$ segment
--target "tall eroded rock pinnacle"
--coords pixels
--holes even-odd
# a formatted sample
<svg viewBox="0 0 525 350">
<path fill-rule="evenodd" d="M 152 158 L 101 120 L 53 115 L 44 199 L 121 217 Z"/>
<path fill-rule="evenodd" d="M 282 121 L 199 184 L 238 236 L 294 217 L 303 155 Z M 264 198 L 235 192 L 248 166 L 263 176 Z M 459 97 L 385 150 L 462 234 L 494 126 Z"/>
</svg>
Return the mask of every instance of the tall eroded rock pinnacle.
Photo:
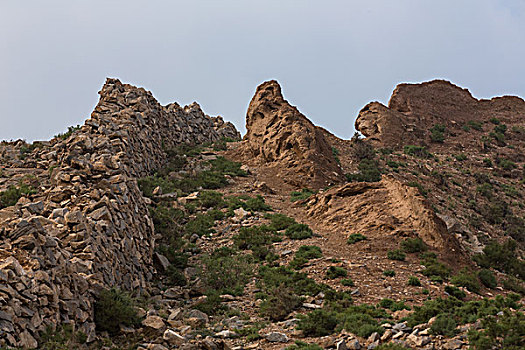
<svg viewBox="0 0 525 350">
<path fill-rule="evenodd" d="M 280 85 L 273 79 L 260 85 L 251 101 L 247 112 L 246 121 L 247 133 L 244 138 L 248 152 L 260 162 L 275 167 L 277 175 L 289 183 L 297 186 L 322 187 L 330 183 L 338 182 L 342 177 L 341 169 L 335 159 L 331 148 L 322 131 L 283 98 Z"/>
</svg>

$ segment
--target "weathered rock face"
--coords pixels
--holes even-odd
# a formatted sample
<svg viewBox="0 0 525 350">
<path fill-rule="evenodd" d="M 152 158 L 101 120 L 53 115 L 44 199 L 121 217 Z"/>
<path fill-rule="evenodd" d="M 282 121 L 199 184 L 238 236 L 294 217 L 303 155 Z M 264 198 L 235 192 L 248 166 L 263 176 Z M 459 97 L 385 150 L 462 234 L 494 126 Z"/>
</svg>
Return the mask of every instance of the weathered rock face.
<svg viewBox="0 0 525 350">
<path fill-rule="evenodd" d="M 396 87 L 391 97 L 387 107 L 377 102 L 371 102 L 360 111 L 355 123 L 355 127 L 374 144 L 381 147 L 391 147 L 395 148 L 410 144 L 419 144 L 430 143 L 430 128 L 437 123 L 452 129 L 458 125 L 463 125 L 469 121 L 486 121 L 491 118 L 496 117 L 504 120 L 508 117 L 513 119 L 517 114 L 525 113 L 525 101 L 517 97 L 499 97 L 488 100 L 476 100 L 467 89 L 463 89 L 441 79 L 419 84 L 401 84 Z"/>
<path fill-rule="evenodd" d="M 320 129 L 315 126 L 302 114 L 283 98 L 279 84 L 275 81 L 268 81 L 258 87 L 248 109 L 246 120 L 245 148 L 249 154 L 261 163 L 265 163 L 275 168 L 277 175 L 294 185 L 298 186 L 321 187 L 338 181 L 342 178 L 340 168 L 335 160 L 330 146 Z"/>
<path fill-rule="evenodd" d="M 155 242 L 152 222 L 143 196 L 137 185 L 136 177 L 143 176 L 162 166 L 166 157 L 163 149 L 185 143 L 201 143 L 226 137 L 235 139 L 241 137 L 232 124 L 205 115 L 196 103 L 183 108 L 176 104 L 162 107 L 147 90 L 123 84 L 116 79 L 108 79 L 100 93 L 100 101 L 91 116 L 81 128 L 65 140 L 55 139 L 48 143 L 43 143 L 29 154 L 23 164 L 16 162 L 1 164 L 13 167 L 3 170 L 15 172 L 27 171 L 41 180 L 39 191 L 29 199 L 22 197 L 15 206 L 0 210 L 0 346 L 7 345 L 34 348 L 40 332 L 49 326 L 73 323 L 91 339 L 94 335 L 93 308 L 94 295 L 102 288 L 117 286 L 122 289 L 140 291 L 153 276 L 152 257 Z M 22 164 L 27 169 L 14 169 Z M 7 160 L 13 151 L 5 154 Z"/>
<path fill-rule="evenodd" d="M 380 182 L 370 183 L 350 183 L 340 187 L 336 187 L 312 197 L 307 204 L 308 215 L 328 228 L 348 228 L 347 234 L 361 233 L 371 237 L 375 236 L 384 237 L 392 235 L 403 237 L 408 236 L 417 236 L 430 246 L 441 250 L 460 249 L 456 241 L 448 233 L 446 224 L 437 216 L 416 188 L 407 186 L 391 177 L 385 176 Z"/>
</svg>

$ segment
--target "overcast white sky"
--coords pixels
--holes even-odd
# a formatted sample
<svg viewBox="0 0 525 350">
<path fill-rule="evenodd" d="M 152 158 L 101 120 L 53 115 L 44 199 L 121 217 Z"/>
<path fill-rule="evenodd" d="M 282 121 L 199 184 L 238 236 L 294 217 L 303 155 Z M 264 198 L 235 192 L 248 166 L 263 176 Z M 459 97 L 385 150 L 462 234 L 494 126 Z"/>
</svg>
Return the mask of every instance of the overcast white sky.
<svg viewBox="0 0 525 350">
<path fill-rule="evenodd" d="M 54 0 L 40 1 L 0 0 L 0 139 L 47 139 L 71 125 L 83 123 L 97 103 L 99 90 L 107 76 L 147 88 L 163 104 L 176 101 L 182 104 L 198 101 L 206 113 L 230 120 L 244 133 L 246 108 L 258 84 L 269 79 L 277 79 L 281 84 L 286 98 L 314 122 L 345 138 L 351 137 L 357 112 L 369 101 L 376 100 L 386 103 L 394 86 L 401 82 L 418 82 L 438 78 L 444 78 L 469 89 L 478 99 L 506 94 L 525 96 L 525 1 L 481 0 L 444 1 L 426 0 L 309 1 L 276 0 L 170 1 Z"/>
</svg>

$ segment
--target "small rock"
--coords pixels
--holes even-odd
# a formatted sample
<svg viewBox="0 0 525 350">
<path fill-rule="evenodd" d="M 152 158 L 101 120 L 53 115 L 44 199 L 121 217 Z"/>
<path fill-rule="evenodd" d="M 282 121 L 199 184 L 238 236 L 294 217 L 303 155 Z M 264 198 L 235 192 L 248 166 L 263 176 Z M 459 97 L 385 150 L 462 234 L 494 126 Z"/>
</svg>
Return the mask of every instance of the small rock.
<svg viewBox="0 0 525 350">
<path fill-rule="evenodd" d="M 367 350 L 372 350 L 377 348 L 380 344 L 379 345 L 379 340 L 377 340 L 371 343 L 367 346 Z"/>
<path fill-rule="evenodd" d="M 361 345 L 357 339 L 351 339 L 347 344 L 347 348 L 350 350 L 359 350 L 361 349 Z"/>
<path fill-rule="evenodd" d="M 233 338 L 238 336 L 235 332 L 228 330 L 224 330 L 215 334 L 217 335 L 215 336 L 222 338 Z"/>
<path fill-rule="evenodd" d="M 289 340 L 288 336 L 286 336 L 286 334 L 278 332 L 272 332 L 265 335 L 265 339 L 270 342 L 274 342 L 287 343 Z"/>
<path fill-rule="evenodd" d="M 38 343 L 32 335 L 26 330 L 19 334 L 20 340 L 20 344 L 23 348 L 30 349 L 34 349 L 38 347 Z"/>
<path fill-rule="evenodd" d="M 184 341 L 186 339 L 176 332 L 170 329 L 167 329 L 164 333 L 163 335 L 163 339 L 169 343 L 171 345 L 175 345 L 180 346 Z"/>
<path fill-rule="evenodd" d="M 165 326 L 163 319 L 158 316 L 152 315 L 147 317 L 142 321 L 142 325 L 156 330 L 160 330 L 164 328 Z"/>
</svg>

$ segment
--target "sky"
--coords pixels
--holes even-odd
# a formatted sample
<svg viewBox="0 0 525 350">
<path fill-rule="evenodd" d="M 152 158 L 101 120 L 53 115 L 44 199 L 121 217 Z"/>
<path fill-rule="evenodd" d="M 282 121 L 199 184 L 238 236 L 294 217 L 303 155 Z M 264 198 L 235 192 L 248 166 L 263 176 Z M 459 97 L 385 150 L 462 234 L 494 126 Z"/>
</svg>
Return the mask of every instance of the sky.
<svg viewBox="0 0 525 350">
<path fill-rule="evenodd" d="M 525 95 L 525 1 L 495 0 L 372 0 L 362 1 L 342 0 L 276 0 L 254 1 L 240 0 L 192 1 L 78 0 L 0 0 L 0 140 L 45 140 L 73 125 L 83 124 L 97 103 L 99 91 L 107 77 L 115 77 L 124 82 L 147 88 L 163 105 L 176 101 L 183 105 L 197 101 L 208 115 L 222 115 L 244 133 L 247 106 L 258 84 L 274 78 L 279 81 L 286 99 L 315 123 L 344 138 L 352 137 L 355 119 L 360 109 L 372 100 L 387 103 L 393 88 L 400 83 L 445 79 L 468 89 L 477 99 L 503 95 Z"/>
</svg>

